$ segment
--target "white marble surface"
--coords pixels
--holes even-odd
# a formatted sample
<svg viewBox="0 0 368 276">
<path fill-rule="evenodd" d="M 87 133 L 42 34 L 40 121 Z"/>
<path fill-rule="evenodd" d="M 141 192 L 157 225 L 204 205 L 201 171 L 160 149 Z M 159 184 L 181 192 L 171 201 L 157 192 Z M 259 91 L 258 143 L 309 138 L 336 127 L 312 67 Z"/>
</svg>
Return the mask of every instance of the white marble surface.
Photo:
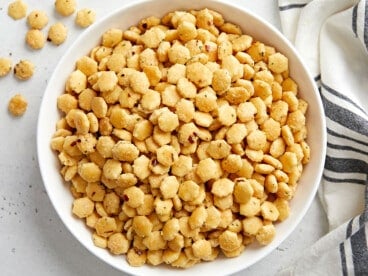
<svg viewBox="0 0 368 276">
<path fill-rule="evenodd" d="M 68 40 L 58 48 L 48 43 L 42 50 L 32 51 L 25 46 L 24 38 L 27 28 L 25 19 L 16 21 L 7 16 L 7 7 L 11 0 L 2 0 L 0 4 L 0 56 L 10 57 L 15 65 L 20 59 L 31 59 L 36 66 L 36 73 L 30 80 L 23 82 L 16 80 L 12 74 L 0 79 L 0 275 L 125 275 L 110 267 L 92 255 L 74 239 L 65 227 L 54 210 L 45 191 L 38 168 L 36 148 L 36 129 L 38 112 L 43 93 L 54 68 L 63 53 L 83 30 L 74 26 L 74 16 L 62 18 L 53 11 L 53 0 L 24 0 L 28 5 L 28 11 L 35 9 L 45 10 L 49 16 L 49 24 L 59 20 L 69 27 Z M 273 275 L 292 262 L 327 231 L 327 220 L 317 197 L 302 222 L 285 242 L 264 259 L 236 275 Z M 280 26 L 275 0 L 244 0 L 238 2 L 278 27 Z M 117 0 L 102 1 L 98 0 L 78 0 L 78 8 L 86 7 L 93 8 L 97 13 L 99 19 L 129 1 Z M 13 118 L 7 111 L 8 100 L 17 93 L 21 93 L 27 98 L 29 105 L 26 114 L 20 118 Z"/>
</svg>

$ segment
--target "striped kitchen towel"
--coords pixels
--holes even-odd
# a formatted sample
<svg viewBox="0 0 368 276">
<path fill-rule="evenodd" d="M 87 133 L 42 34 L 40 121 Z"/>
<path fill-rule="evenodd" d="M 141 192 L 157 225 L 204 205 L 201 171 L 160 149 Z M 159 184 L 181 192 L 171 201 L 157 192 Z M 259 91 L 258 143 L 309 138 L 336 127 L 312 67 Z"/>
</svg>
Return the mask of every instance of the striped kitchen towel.
<svg viewBox="0 0 368 276">
<path fill-rule="evenodd" d="M 284 33 L 294 44 L 312 73 L 315 77 L 325 109 L 328 139 L 326 162 L 322 182 L 318 193 L 326 212 L 330 228 L 330 232 L 309 249 L 294 263 L 279 274 L 286 275 L 368 275 L 368 121 L 368 0 L 278 0 L 282 29 Z"/>
</svg>

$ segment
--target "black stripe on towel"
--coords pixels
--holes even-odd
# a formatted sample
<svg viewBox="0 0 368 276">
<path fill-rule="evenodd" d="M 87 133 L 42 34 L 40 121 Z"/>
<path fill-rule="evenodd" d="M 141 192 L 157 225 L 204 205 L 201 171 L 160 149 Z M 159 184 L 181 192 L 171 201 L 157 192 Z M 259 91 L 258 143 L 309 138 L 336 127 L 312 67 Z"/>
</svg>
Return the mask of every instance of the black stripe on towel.
<svg viewBox="0 0 368 276">
<path fill-rule="evenodd" d="M 366 236 L 366 227 L 362 226 L 354 235 L 352 235 L 350 239 L 352 251 L 352 255 L 355 275 L 367 275 L 368 269 L 368 252 Z"/>
<path fill-rule="evenodd" d="M 365 1 L 365 8 L 364 25 L 364 41 L 366 49 L 368 50 L 368 1 Z"/>
<path fill-rule="evenodd" d="M 346 239 L 347 239 L 351 236 L 352 232 L 352 226 L 354 219 L 353 217 L 349 222 L 347 226 L 346 233 Z"/>
<path fill-rule="evenodd" d="M 347 270 L 346 257 L 345 252 L 345 248 L 344 243 L 340 243 L 339 250 L 340 248 L 340 252 L 341 262 L 342 272 L 343 276 L 347 276 L 348 275 Z"/>
<path fill-rule="evenodd" d="M 328 181 L 330 182 L 337 183 L 350 183 L 362 185 L 366 185 L 366 183 L 367 181 L 359 179 L 350 179 L 346 178 L 342 179 L 330 177 L 323 174 L 323 178 Z"/>
<path fill-rule="evenodd" d="M 363 227 L 363 226 L 365 222 L 365 217 L 363 212 L 359 217 L 359 227 Z"/>
<path fill-rule="evenodd" d="M 367 163 L 363 161 L 358 159 L 340 158 L 331 157 L 330 155 L 326 155 L 325 168 L 331 171 L 335 172 L 354 173 L 358 173 L 367 174 L 368 172 L 368 165 Z"/>
<path fill-rule="evenodd" d="M 352 14 L 352 29 L 356 37 L 358 36 L 357 33 L 357 14 L 358 4 L 354 6 Z"/>
<path fill-rule="evenodd" d="M 350 99 L 341 93 L 325 84 L 326 83 L 321 82 L 321 86 L 327 91 L 337 97 L 347 102 L 348 102 L 353 105 L 365 114 L 367 114 L 365 110 Z"/>
<path fill-rule="evenodd" d="M 363 221 L 366 223 L 368 223 L 368 185 L 367 183 L 365 190 L 365 208 L 363 214 L 362 212 Z"/>
<path fill-rule="evenodd" d="M 327 99 L 327 98 L 323 96 L 323 93 L 321 93 L 321 97 L 324 105 L 325 111 L 326 116 L 335 122 L 336 122 L 347 128 L 352 130 L 363 135 L 368 136 L 368 122 L 360 116 L 340 106 L 335 104 Z"/>
<path fill-rule="evenodd" d="M 302 8 L 308 4 L 306 3 L 302 3 L 304 4 L 291 4 L 283 6 L 279 6 L 279 10 L 282 11 L 283 11 L 291 9 Z"/>
<path fill-rule="evenodd" d="M 357 139 L 352 138 L 348 136 L 338 133 L 334 131 L 329 128 L 327 128 L 327 133 L 333 136 L 344 139 L 361 144 L 365 146 L 368 146 L 368 143 L 361 141 Z"/>
<path fill-rule="evenodd" d="M 368 152 L 366 152 L 362 150 L 357 149 L 353 147 L 349 146 L 338 145 L 330 143 L 327 143 L 327 146 L 330 148 L 341 150 L 344 150 L 356 152 L 364 155 L 368 155 Z"/>
</svg>

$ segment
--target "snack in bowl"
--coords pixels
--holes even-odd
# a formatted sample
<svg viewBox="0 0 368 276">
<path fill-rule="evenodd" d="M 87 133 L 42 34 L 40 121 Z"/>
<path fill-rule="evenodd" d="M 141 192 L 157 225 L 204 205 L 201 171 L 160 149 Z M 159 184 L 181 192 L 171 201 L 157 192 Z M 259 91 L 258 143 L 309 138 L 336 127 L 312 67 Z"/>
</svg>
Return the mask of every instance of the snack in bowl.
<svg viewBox="0 0 368 276">
<path fill-rule="evenodd" d="M 127 6 L 102 22 L 92 25 L 60 62 L 46 92 L 41 109 L 38 130 L 38 146 L 41 171 L 51 200 L 66 225 L 79 241 L 100 258 L 117 268 L 129 273 L 150 274 L 172 273 L 168 266 L 152 267 L 164 263 L 189 269 L 174 272 L 199 274 L 209 268 L 213 272 L 226 266 L 226 273 L 232 273 L 245 268 L 266 255 L 283 241 L 304 215 L 315 193 L 322 170 L 325 145 L 323 111 L 312 80 L 289 43 L 273 29 L 238 7 L 215 1 L 188 2 L 176 1 L 145 1 Z M 61 169 L 73 195 L 73 199 L 55 168 L 60 168 L 60 161 L 64 164 Z M 208 27 L 200 18 L 207 18 L 208 14 L 217 19 Z M 45 145 L 51 142 L 52 147 L 58 152 L 59 159 Z M 62 112 L 55 114 L 55 102 Z M 309 158 L 309 146 L 314 152 Z M 120 256 L 126 254 L 127 262 Z"/>
<path fill-rule="evenodd" d="M 184 269 L 202 261 L 213 261 L 221 251 L 226 257 L 235 257 L 241 254 L 248 244 L 256 241 L 263 246 L 269 244 L 276 234 L 274 224 L 287 218 L 289 211 L 288 201 L 292 199 L 304 166 L 310 160 L 310 149 L 306 141 L 307 131 L 305 120 L 308 104 L 298 96 L 298 85 L 289 75 L 288 58 L 274 48 L 242 32 L 239 26 L 226 21 L 219 12 L 207 8 L 199 10 L 182 10 L 170 12 L 161 18 L 149 16 L 127 30 L 111 28 L 102 35 L 102 43 L 76 62 L 76 69 L 70 74 L 65 87 L 65 93 L 58 97 L 57 104 L 63 116 L 51 141 L 51 147 L 58 153 L 63 179 L 69 182 L 74 199 L 72 212 L 92 228 L 94 245 L 105 248 L 115 255 L 126 254 L 128 263 L 133 266 L 140 266 L 146 263 L 157 265 L 164 263 Z"/>
</svg>

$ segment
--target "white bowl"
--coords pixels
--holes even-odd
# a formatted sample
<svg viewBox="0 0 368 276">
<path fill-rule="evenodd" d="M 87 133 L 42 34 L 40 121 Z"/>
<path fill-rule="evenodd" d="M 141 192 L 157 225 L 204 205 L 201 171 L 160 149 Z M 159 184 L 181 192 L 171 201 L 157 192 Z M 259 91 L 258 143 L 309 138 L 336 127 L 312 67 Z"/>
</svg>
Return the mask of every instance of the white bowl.
<svg viewBox="0 0 368 276">
<path fill-rule="evenodd" d="M 147 275 L 169 275 L 173 273 L 177 275 L 193 275 L 230 274 L 241 270 L 253 264 L 266 256 L 287 238 L 304 216 L 312 201 L 319 185 L 324 163 L 326 144 L 325 121 L 322 104 L 313 79 L 303 64 L 300 58 L 290 43 L 280 33 L 277 29 L 258 17 L 236 5 L 212 0 L 203 0 L 199 1 L 191 0 L 155 0 L 153 1 L 139 1 L 123 7 L 88 28 L 70 48 L 65 54 L 56 68 L 44 94 L 39 115 L 37 135 L 38 159 L 41 172 L 45 187 L 53 205 L 61 219 L 69 230 L 81 244 L 97 257 L 119 270 L 132 274 Z M 240 25 L 244 32 L 253 36 L 257 39 L 275 47 L 289 58 L 291 75 L 297 82 L 300 88 L 300 96 L 308 101 L 310 107 L 307 114 L 308 140 L 312 152 L 310 162 L 305 168 L 301 178 L 294 198 L 291 202 L 291 216 L 285 221 L 276 225 L 277 234 L 273 242 L 267 246 L 261 247 L 254 245 L 247 247 L 244 253 L 236 258 L 220 258 L 212 262 L 204 262 L 186 270 L 173 269 L 163 265 L 158 267 L 154 267 L 147 265 L 137 268 L 129 266 L 124 257 L 111 255 L 107 250 L 94 247 L 91 237 L 91 233 L 82 220 L 73 217 L 71 213 L 72 197 L 61 177 L 59 171 L 59 163 L 55 153 L 49 148 L 50 140 L 55 130 L 55 124 L 60 117 L 56 104 L 58 95 L 63 94 L 66 78 L 74 69 L 76 60 L 90 51 L 94 46 L 98 45 L 103 32 L 112 27 L 116 27 L 124 29 L 136 24 L 141 19 L 151 15 L 162 16 L 169 11 L 184 9 L 198 9 L 207 7 L 223 14 L 226 20 Z"/>
</svg>

